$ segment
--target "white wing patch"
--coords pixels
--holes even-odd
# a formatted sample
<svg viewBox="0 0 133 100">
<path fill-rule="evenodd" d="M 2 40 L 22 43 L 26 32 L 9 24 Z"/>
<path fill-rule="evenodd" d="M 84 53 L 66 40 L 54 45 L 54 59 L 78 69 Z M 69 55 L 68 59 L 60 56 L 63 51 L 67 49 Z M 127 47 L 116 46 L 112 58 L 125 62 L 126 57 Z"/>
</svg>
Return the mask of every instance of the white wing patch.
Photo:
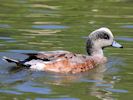
<svg viewBox="0 0 133 100">
<path fill-rule="evenodd" d="M 32 71 L 33 70 L 44 71 L 45 65 L 46 64 L 40 63 L 35 63 L 37 64 L 33 65 L 30 67 Z"/>
<path fill-rule="evenodd" d="M 49 63 L 47 62 L 45 62 L 41 60 L 32 60 L 30 61 L 25 63 L 25 65 L 31 65 L 30 68 L 32 70 L 34 70 L 43 71 L 45 67 L 45 63 Z"/>
</svg>

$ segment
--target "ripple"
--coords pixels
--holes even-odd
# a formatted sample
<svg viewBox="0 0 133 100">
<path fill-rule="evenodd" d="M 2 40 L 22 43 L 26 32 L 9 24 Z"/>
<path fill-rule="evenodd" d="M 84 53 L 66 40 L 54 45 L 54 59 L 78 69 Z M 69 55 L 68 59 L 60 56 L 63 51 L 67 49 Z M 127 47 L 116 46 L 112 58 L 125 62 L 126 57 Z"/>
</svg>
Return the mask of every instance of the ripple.
<svg viewBox="0 0 133 100">
<path fill-rule="evenodd" d="M 113 85 L 111 84 L 96 84 L 96 86 L 103 87 L 111 87 Z"/>
<path fill-rule="evenodd" d="M 7 42 L 16 42 L 16 40 L 12 38 L 8 37 L 0 37 L 0 40 L 5 40 Z"/>
<path fill-rule="evenodd" d="M 39 51 L 31 50 L 9 50 L 9 52 L 22 53 L 37 53 Z"/>
<path fill-rule="evenodd" d="M 0 89 L 0 92 L 3 93 L 12 94 L 21 95 L 23 93 L 19 92 L 18 92 L 10 90 L 4 90 Z"/>
<path fill-rule="evenodd" d="M 43 29 L 60 29 L 69 28 L 67 26 L 59 25 L 33 25 L 32 28 Z"/>
<path fill-rule="evenodd" d="M 93 82 L 91 83 L 95 82 L 93 83 L 103 82 L 103 80 L 92 80 L 84 79 L 80 79 L 80 82 Z"/>
<path fill-rule="evenodd" d="M 105 90 L 112 92 L 119 93 L 127 93 L 129 91 L 126 90 L 118 89 L 106 88 Z"/>
<path fill-rule="evenodd" d="M 59 6 L 52 6 L 44 4 L 32 4 L 28 6 L 33 7 L 39 8 L 37 7 L 42 8 L 46 8 L 54 10 L 57 10 Z"/>
<path fill-rule="evenodd" d="M 0 24 L 0 28 L 10 28 L 11 26 L 7 24 Z"/>
<path fill-rule="evenodd" d="M 0 37 L 0 40 L 9 40 L 13 38 L 7 37 Z"/>
<path fill-rule="evenodd" d="M 36 93 L 41 94 L 50 94 L 51 90 L 47 87 L 48 88 L 44 87 L 46 88 L 42 87 L 41 87 L 36 84 L 32 82 L 26 82 L 26 83 L 16 86 L 15 88 L 19 90 L 19 91 L 26 92 Z"/>
<path fill-rule="evenodd" d="M 133 40 L 133 38 L 125 37 L 118 37 L 115 39 L 120 40 L 132 42 Z"/>
<path fill-rule="evenodd" d="M 124 25 L 120 27 L 125 28 L 127 28 L 132 29 L 133 27 L 133 25 Z"/>
<path fill-rule="evenodd" d="M 30 32 L 30 34 L 23 34 L 27 36 L 28 35 L 29 37 L 29 35 L 33 37 L 34 38 L 33 36 L 46 35 L 55 35 L 52 33 L 57 33 L 62 31 L 60 30 L 55 29 L 57 30 L 48 30 L 50 29 L 45 30 L 39 29 L 41 30 L 37 29 L 39 30 L 34 30 L 24 29 L 20 29 L 20 31 Z"/>
<path fill-rule="evenodd" d="M 34 100 L 79 100 L 81 99 L 75 98 L 68 98 L 64 97 L 66 98 L 37 98 Z"/>
</svg>

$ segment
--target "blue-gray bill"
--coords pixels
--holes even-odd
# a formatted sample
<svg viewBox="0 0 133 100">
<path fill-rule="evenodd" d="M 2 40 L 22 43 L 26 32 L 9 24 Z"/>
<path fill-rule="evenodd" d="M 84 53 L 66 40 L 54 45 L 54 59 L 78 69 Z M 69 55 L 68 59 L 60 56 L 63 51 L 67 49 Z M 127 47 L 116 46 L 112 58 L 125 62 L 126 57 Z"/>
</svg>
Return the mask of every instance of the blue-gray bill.
<svg viewBox="0 0 133 100">
<path fill-rule="evenodd" d="M 112 46 L 112 47 L 123 48 L 123 46 L 115 41 L 113 41 Z"/>
</svg>

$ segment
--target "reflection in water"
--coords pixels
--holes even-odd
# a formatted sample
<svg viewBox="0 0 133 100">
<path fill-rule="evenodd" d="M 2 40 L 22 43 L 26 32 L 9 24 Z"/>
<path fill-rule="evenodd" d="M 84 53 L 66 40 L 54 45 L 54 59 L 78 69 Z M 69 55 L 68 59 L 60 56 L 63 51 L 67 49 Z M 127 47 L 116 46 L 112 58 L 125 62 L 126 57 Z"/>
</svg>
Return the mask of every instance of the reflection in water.
<svg viewBox="0 0 133 100">
<path fill-rule="evenodd" d="M 109 82 L 105 81 L 104 78 L 105 73 L 103 72 L 105 72 L 107 67 L 104 65 L 100 65 L 102 66 L 97 67 L 95 71 L 95 75 L 94 73 L 93 78 L 95 80 L 100 80 L 100 82 L 98 82 L 94 83 L 94 84 L 91 89 L 92 89 L 91 93 L 90 94 L 97 97 L 98 98 L 104 100 L 113 100 L 113 96 L 112 98 L 111 95 L 112 93 L 108 91 L 104 91 L 105 88 L 113 88 L 114 82 L 113 81 Z"/>
<path fill-rule="evenodd" d="M 111 95 L 116 92 L 119 93 L 125 93 L 129 92 L 127 90 L 115 89 L 114 88 L 116 82 L 120 81 L 120 77 L 113 76 L 113 77 L 112 79 L 108 81 L 104 79 L 104 78 L 106 74 L 107 73 L 105 73 L 108 67 L 104 65 L 102 65 L 98 67 L 94 70 L 93 76 L 92 74 L 94 80 L 100 80 L 96 82 L 95 82 L 91 89 L 93 90 L 89 93 L 94 96 L 95 96 L 100 99 L 105 100 L 112 100 L 116 99 Z"/>
</svg>

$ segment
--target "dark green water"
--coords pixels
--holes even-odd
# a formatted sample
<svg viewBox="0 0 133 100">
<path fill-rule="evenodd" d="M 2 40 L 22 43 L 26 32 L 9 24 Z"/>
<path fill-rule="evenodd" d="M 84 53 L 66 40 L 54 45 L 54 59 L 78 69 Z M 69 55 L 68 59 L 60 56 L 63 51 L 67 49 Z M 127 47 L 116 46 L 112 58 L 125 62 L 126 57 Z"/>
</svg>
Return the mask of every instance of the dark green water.
<svg viewBox="0 0 133 100">
<path fill-rule="evenodd" d="M 107 70 L 104 72 L 102 68 L 98 68 L 88 72 L 74 75 L 63 75 L 44 72 L 34 72 L 27 70 L 16 70 L 12 69 L 15 64 L 9 64 L 0 59 L 0 100 L 100 100 L 131 100 L 133 97 L 133 46 L 133 0 L 0 0 L 0 57 L 4 56 L 8 56 L 14 58 L 23 59 L 27 56 L 20 54 L 26 52 L 32 52 L 54 50 L 68 50 L 72 52 L 81 53 L 85 54 L 85 37 L 92 31 L 96 29 L 104 26 L 110 28 L 114 34 L 117 41 L 125 47 L 123 49 L 109 48 L 104 51 L 105 54 L 109 59 L 106 65 Z"/>
</svg>

